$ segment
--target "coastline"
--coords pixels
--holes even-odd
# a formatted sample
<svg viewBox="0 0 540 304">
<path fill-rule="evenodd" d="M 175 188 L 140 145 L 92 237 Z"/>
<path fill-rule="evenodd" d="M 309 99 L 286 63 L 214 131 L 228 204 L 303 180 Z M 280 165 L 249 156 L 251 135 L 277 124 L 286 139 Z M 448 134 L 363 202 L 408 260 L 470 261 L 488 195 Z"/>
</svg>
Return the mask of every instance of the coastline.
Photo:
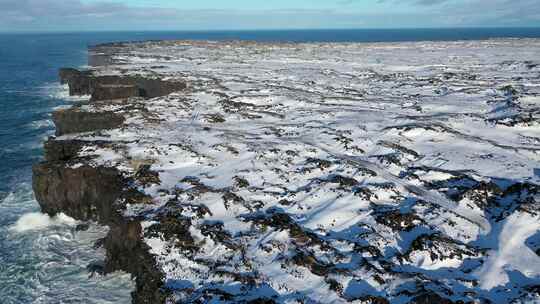
<svg viewBox="0 0 540 304">
<path fill-rule="evenodd" d="M 510 150 L 535 152 L 534 144 L 520 144 L 495 137 L 474 121 L 480 119 L 509 134 L 516 128 L 535 128 L 537 110 L 520 106 L 513 116 L 484 116 L 483 112 L 462 113 L 459 108 L 470 106 L 459 101 L 444 119 L 461 119 L 449 127 L 445 121 L 423 121 L 435 104 L 423 104 L 431 99 L 454 102 L 444 96 L 470 94 L 467 98 L 490 108 L 477 96 L 483 94 L 502 104 L 516 97 L 534 104 L 537 96 L 523 89 L 526 79 L 507 88 L 489 66 L 505 62 L 486 62 L 475 72 L 448 69 L 418 70 L 419 61 L 402 67 L 390 56 L 397 46 L 435 52 L 444 47 L 465 57 L 464 44 L 499 55 L 498 50 L 518 49 L 516 40 L 478 42 L 363 44 L 269 44 L 250 42 L 227 42 L 175 41 L 99 45 L 91 48 L 89 61 L 92 71 L 61 70 L 62 81 L 69 84 L 72 95 L 92 95 L 92 102 L 54 113 L 58 136 L 45 142 L 45 162 L 34 166 L 33 188 L 44 212 L 53 215 L 62 212 L 78 220 L 96 220 L 111 228 L 104 245 L 107 250 L 106 271 L 124 270 L 137 277 L 137 289 L 133 296 L 133 303 L 163 303 L 167 300 L 224 299 L 257 303 L 280 301 L 286 290 L 296 290 L 299 298 L 311 297 L 293 282 L 282 290 L 259 272 L 278 271 L 268 266 L 281 263 L 307 277 L 307 284 L 324 284 L 313 295 L 324 301 L 383 301 L 391 299 L 423 303 L 456 301 L 467 296 L 445 293 L 445 289 L 437 288 L 433 276 L 422 289 L 385 291 L 386 281 L 417 280 L 403 265 L 423 269 L 413 254 L 431 256 L 432 267 L 440 263 L 463 273 L 463 281 L 480 265 L 465 265 L 465 260 L 490 262 L 480 239 L 498 224 L 484 214 L 495 214 L 505 222 L 513 216 L 525 219 L 537 217 L 538 181 L 531 175 L 534 156 L 523 157 L 510 176 L 496 176 L 497 169 L 489 169 L 489 158 L 476 158 L 477 168 L 458 157 L 449 162 L 456 167 L 429 166 L 421 161 L 444 151 L 429 146 L 420 136 L 439 136 L 487 145 L 497 157 L 515 156 Z M 195 272 L 177 272 L 166 255 L 198 263 L 225 263 L 225 268 L 206 266 L 214 277 L 210 288 Z M 344 210 L 326 212 L 335 222 L 305 220 L 319 218 L 310 209 L 327 210 L 323 200 L 301 198 L 311 191 L 301 187 L 312 187 Z M 249 242 L 262 242 L 261 235 L 268 233 L 272 240 L 264 250 L 274 258 L 261 261 L 256 255 L 234 263 L 241 273 L 234 275 L 233 257 L 256 249 Z M 534 83 L 535 61 L 524 60 L 507 63 L 519 75 L 528 70 Z M 370 113 L 396 113 L 403 121 L 397 123 L 370 121 Z M 369 55 L 368 51 L 378 51 L 386 63 L 356 61 L 349 53 Z M 361 237 L 346 234 L 371 223 L 377 233 Z M 203 252 L 212 245 L 231 260 L 215 261 Z M 364 280 L 382 287 L 356 295 Z M 458 129 L 461 122 L 478 128 L 478 134 L 467 134 Z M 394 91 L 407 83 L 420 84 L 395 95 Z M 330 120 L 329 126 L 319 125 L 307 117 L 316 114 L 319 121 Z M 489 298 L 490 292 L 481 292 L 471 286 L 467 292 L 478 291 L 476 296 Z M 294 80 L 286 78 L 290 64 L 295 65 Z M 355 64 L 350 70 L 333 61 L 341 60 Z M 529 296 L 527 286 L 519 286 L 519 297 Z M 226 286 L 240 283 L 242 291 L 230 291 Z M 344 265 L 357 259 L 362 262 L 348 270 Z M 521 40 L 533 50 L 538 40 Z M 362 218 L 372 219 L 365 223 L 347 226 L 347 220 L 362 223 Z M 474 222 L 478 215 L 487 222 L 485 227 Z M 409 142 L 405 147 L 395 136 L 405 136 Z M 371 137 L 393 135 L 373 143 Z M 370 275 L 368 279 L 355 272 L 361 269 Z M 257 171 L 243 165 L 249 159 Z M 451 222 L 463 224 L 463 230 L 453 227 Z M 433 248 L 443 247 L 433 258 Z M 339 91 L 342 83 L 347 83 L 347 90 Z M 495 93 L 485 93 L 486 87 L 492 87 Z M 396 232 L 404 240 L 392 240 Z M 511 204 L 500 207 L 501 202 L 510 200 Z M 464 264 L 454 266 L 455 257 Z M 352 68 L 361 66 L 369 67 L 360 71 Z M 375 91 L 365 84 L 377 84 Z M 414 96 L 419 89 L 424 96 Z M 426 215 L 436 211 L 436 218 Z"/>
</svg>

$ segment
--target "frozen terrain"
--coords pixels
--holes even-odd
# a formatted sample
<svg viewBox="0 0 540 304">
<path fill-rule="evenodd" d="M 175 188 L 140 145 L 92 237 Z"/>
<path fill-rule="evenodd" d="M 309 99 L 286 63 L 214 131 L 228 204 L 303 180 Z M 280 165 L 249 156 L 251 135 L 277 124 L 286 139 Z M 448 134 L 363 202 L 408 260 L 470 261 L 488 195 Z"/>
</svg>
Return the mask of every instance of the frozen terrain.
<svg viewBox="0 0 540 304">
<path fill-rule="evenodd" d="M 273 44 L 242 42 L 147 42 L 104 46 L 111 64 L 93 67 L 93 75 L 133 75 L 187 83 L 187 88 L 163 97 L 148 98 L 134 97 L 80 104 L 70 111 L 122 116 L 123 121 L 120 127 L 80 133 L 61 134 L 50 141 L 83 143 L 75 158 L 66 165 L 73 169 L 89 166 L 118 168 L 130 181 L 130 187 L 141 192 L 137 200 L 118 201 L 123 217 L 141 220 L 143 240 L 162 274 L 168 302 L 195 303 L 388 303 L 511 303 L 540 303 L 540 40 L 504 40 L 378 44 Z"/>
</svg>

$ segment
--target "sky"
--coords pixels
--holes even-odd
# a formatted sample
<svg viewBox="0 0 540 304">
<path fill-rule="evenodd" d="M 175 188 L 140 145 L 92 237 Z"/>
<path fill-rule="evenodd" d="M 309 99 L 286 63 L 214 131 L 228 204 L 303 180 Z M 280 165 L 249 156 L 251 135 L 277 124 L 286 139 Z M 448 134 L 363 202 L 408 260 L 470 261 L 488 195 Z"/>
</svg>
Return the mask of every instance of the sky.
<svg viewBox="0 0 540 304">
<path fill-rule="evenodd" d="M 0 0 L 0 31 L 6 32 L 37 31 L 92 31 L 157 30 L 235 30 L 258 29 L 321 29 L 344 28 L 389 28 L 488 27 L 540 27 L 540 0 L 96 0 Z"/>
</svg>

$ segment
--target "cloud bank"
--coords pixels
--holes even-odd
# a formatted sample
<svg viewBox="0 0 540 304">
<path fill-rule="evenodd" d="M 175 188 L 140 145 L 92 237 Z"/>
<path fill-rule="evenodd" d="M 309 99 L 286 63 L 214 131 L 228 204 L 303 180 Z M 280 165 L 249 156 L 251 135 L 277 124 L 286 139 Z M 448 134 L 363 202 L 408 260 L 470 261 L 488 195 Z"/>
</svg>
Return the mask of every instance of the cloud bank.
<svg viewBox="0 0 540 304">
<path fill-rule="evenodd" d="M 540 26 L 540 7 L 537 0 L 468 0 L 372 0 L 337 0 L 333 8 L 327 9 L 304 7 L 296 9 L 247 10 L 243 9 L 195 9 L 185 10 L 180 7 L 142 6 L 129 5 L 126 1 L 112 1 L 84 2 L 80 0 L 0 0 L 0 27 L 7 31 L 33 31 L 37 30 L 52 31 L 107 30 L 162 30 L 228 29 L 293 28 L 376 28 L 482 26 Z M 360 3 L 371 3 L 369 12 L 356 5 Z M 403 9 L 384 9 L 395 4 Z"/>
</svg>

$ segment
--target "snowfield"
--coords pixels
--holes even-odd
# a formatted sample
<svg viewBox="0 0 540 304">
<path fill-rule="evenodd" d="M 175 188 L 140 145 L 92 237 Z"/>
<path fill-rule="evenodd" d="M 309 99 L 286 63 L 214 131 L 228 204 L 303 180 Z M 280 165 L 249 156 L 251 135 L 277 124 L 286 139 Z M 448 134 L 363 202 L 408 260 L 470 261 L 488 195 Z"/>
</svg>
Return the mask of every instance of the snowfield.
<svg viewBox="0 0 540 304">
<path fill-rule="evenodd" d="M 119 167 L 145 197 L 144 203 L 128 203 L 123 215 L 144 220 L 144 239 L 163 273 L 170 302 L 196 303 L 340 303 L 540 303 L 540 40 L 507 39 L 480 41 L 358 44 L 354 43 L 311 43 L 307 44 L 185 41 L 133 43 L 115 46 L 115 65 L 94 68 L 99 75 L 138 75 L 186 81 L 189 88 L 164 97 L 95 102 L 79 106 L 85 112 L 115 112 L 127 118 L 121 128 L 65 135 L 56 140 L 80 139 L 88 143 L 79 154 L 89 165 Z M 112 143 L 95 145 L 96 141 Z"/>
</svg>

